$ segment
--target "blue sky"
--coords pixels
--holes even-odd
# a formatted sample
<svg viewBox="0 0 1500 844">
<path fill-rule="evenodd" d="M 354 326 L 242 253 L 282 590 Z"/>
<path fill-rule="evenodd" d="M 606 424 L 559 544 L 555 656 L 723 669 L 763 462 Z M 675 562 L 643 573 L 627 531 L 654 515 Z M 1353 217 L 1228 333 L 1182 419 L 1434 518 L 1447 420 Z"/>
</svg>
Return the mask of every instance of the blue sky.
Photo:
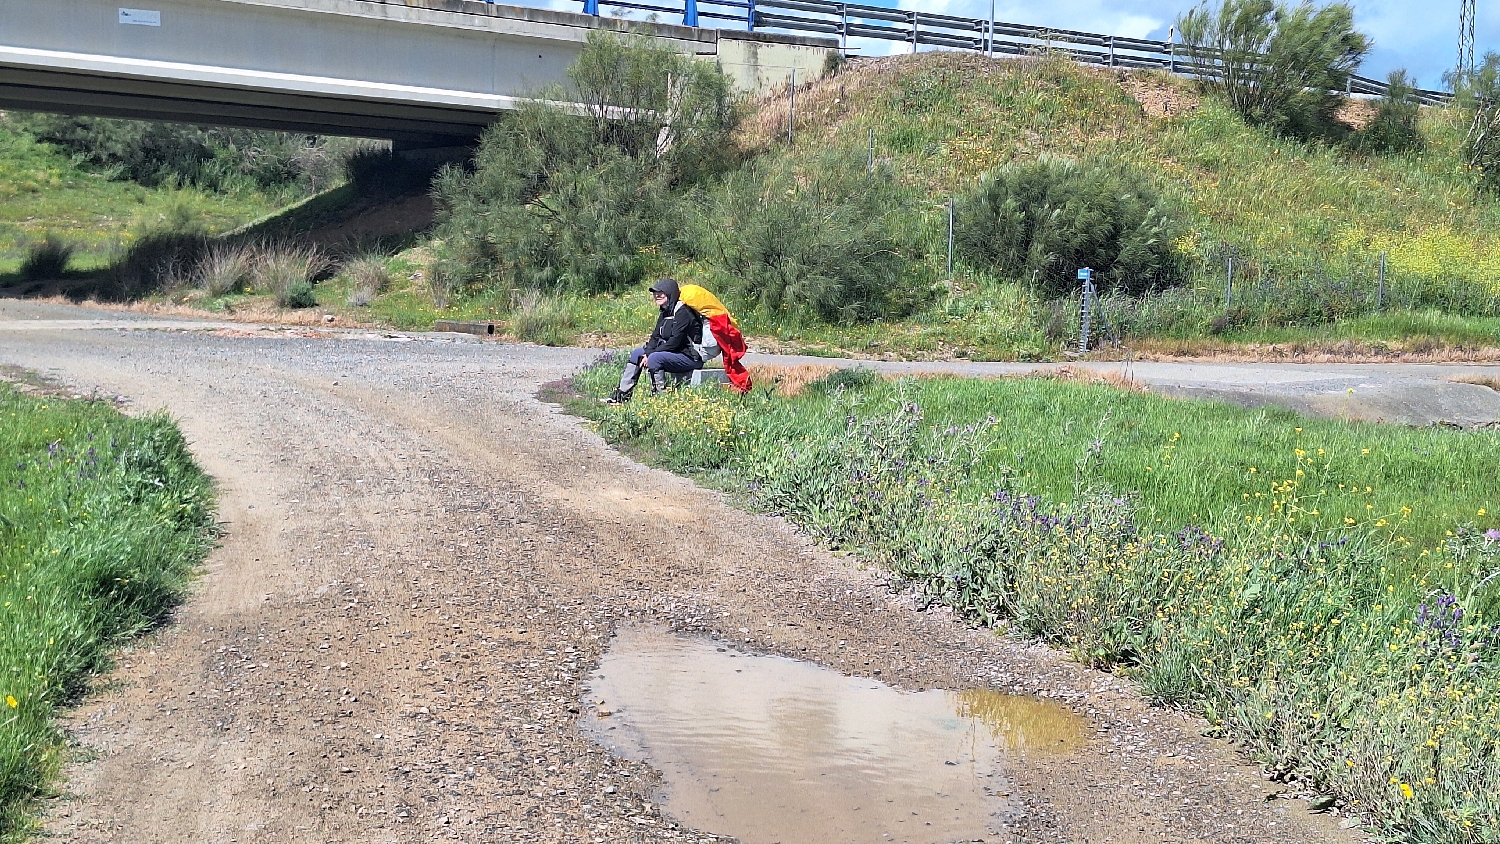
<svg viewBox="0 0 1500 844">
<path fill-rule="evenodd" d="M 1410 0 L 1357 0 L 1354 4 L 1357 28 L 1373 39 L 1375 46 L 1361 70 L 1362 75 L 1382 78 L 1391 70 L 1402 66 L 1415 75 L 1422 87 L 1441 88 L 1441 75 L 1455 64 L 1460 0 L 1421 2 Z M 1190 0 L 1050 0 L 1044 4 L 1018 0 L 995 0 L 997 18 L 1004 21 L 1134 37 L 1165 39 L 1174 18 L 1194 5 Z M 978 18 L 989 16 L 990 0 L 860 0 L 869 5 L 884 5 Z M 1500 10 L 1496 3 L 1480 0 L 1477 27 L 1478 54 L 1490 49 L 1500 50 Z M 582 10 L 579 0 L 508 0 L 523 4 L 572 11 Z M 897 45 L 870 44 L 865 53 L 888 51 Z M 652 0 L 663 5 L 676 5 L 680 0 Z"/>
</svg>

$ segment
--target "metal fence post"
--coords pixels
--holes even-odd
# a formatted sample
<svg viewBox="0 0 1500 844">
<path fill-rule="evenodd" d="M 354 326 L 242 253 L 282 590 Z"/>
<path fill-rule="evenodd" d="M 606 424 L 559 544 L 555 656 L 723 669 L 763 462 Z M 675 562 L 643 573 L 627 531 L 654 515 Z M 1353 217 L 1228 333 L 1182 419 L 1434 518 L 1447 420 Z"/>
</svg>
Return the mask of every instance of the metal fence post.
<svg viewBox="0 0 1500 844">
<path fill-rule="evenodd" d="M 1079 267 L 1079 279 L 1083 284 L 1083 301 L 1079 305 L 1079 355 L 1089 354 L 1089 335 L 1092 329 L 1092 318 L 1094 318 L 1094 269 L 1087 267 Z M 1032 273 L 1032 280 L 1037 280 L 1037 273 Z"/>
<path fill-rule="evenodd" d="M 875 140 L 875 132 L 872 128 L 869 132 L 868 150 L 867 173 L 873 174 L 874 162 Z"/>
<path fill-rule="evenodd" d="M 912 42 L 912 53 L 915 54 L 918 50 L 918 12 L 911 12 L 912 26 L 911 38 Z"/>
<path fill-rule="evenodd" d="M 1084 280 L 1082 287 L 1082 299 L 1080 315 L 1080 334 L 1078 351 L 1080 355 L 1087 354 L 1090 345 L 1091 321 L 1095 288 L 1091 280 Z"/>
<path fill-rule="evenodd" d="M 791 70 L 789 82 L 789 113 L 787 135 L 789 145 L 793 143 L 794 137 L 795 105 L 796 75 L 796 70 L 794 66 Z"/>
<path fill-rule="evenodd" d="M 1387 257 L 1386 252 L 1382 251 L 1379 256 L 1378 282 L 1377 289 L 1377 311 L 1383 310 L 1383 301 L 1385 293 L 1386 277 L 1386 261 Z"/>
<path fill-rule="evenodd" d="M 1112 68 L 1116 66 L 1115 43 L 1115 37 L 1111 34 L 1108 38 L 1109 60 L 1109 66 Z"/>
<path fill-rule="evenodd" d="M 747 0 L 746 18 L 747 24 L 747 31 L 751 32 L 755 31 L 755 0 Z"/>
<path fill-rule="evenodd" d="M 847 4 L 839 3 L 840 17 L 840 41 L 841 53 L 847 55 L 848 21 Z"/>
<path fill-rule="evenodd" d="M 995 0 L 991 0 L 990 9 L 990 13 L 986 37 L 986 56 L 993 59 L 994 53 L 995 4 Z"/>
<path fill-rule="evenodd" d="M 947 209 L 948 213 L 947 244 L 947 275 L 951 278 L 953 274 L 954 235 L 955 219 L 955 202 L 954 198 L 950 196 Z"/>
<path fill-rule="evenodd" d="M 697 0 L 685 0 L 683 23 L 684 26 L 695 27 L 699 26 L 697 4 Z"/>
<path fill-rule="evenodd" d="M 1225 310 L 1228 311 L 1232 305 L 1233 278 L 1234 272 L 1234 262 L 1232 256 L 1227 259 L 1226 295 L 1225 296 Z"/>
</svg>

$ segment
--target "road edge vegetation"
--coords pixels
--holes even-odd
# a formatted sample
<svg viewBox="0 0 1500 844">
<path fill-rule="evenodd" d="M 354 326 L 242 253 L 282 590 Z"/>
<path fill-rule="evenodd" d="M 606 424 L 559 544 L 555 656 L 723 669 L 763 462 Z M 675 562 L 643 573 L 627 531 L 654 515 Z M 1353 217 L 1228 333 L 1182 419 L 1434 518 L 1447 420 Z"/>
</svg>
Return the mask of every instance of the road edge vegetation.
<svg viewBox="0 0 1500 844">
<path fill-rule="evenodd" d="M 66 737 L 54 722 L 60 710 L 82 697 L 93 678 L 110 666 L 115 648 L 165 621 L 182 598 L 214 539 L 214 490 L 210 479 L 194 462 L 180 429 L 163 413 L 128 418 L 104 400 L 62 398 L 0 381 L 0 626 L 0 841 L 28 841 L 37 831 L 36 799 L 46 795 L 66 758 Z"/>
<path fill-rule="evenodd" d="M 1301 418 L 1288 411 L 1169 399 L 1103 384 L 1052 379 L 884 379 L 869 371 L 835 370 L 788 397 L 763 384 L 745 398 L 714 389 L 684 389 L 610 408 L 597 401 L 613 383 L 620 361 L 610 356 L 575 377 L 571 411 L 590 419 L 604 439 L 640 459 L 733 492 L 750 506 L 786 517 L 812 537 L 884 567 L 916 591 L 918 607 L 946 605 L 973 624 L 1005 629 L 1064 648 L 1081 663 L 1130 675 L 1152 703 L 1196 712 L 1281 781 L 1326 795 L 1313 804 L 1359 818 L 1389 840 L 1428 844 L 1475 844 L 1500 837 L 1500 522 L 1500 478 L 1476 468 L 1500 462 L 1500 439 L 1491 431 L 1416 429 Z"/>
</svg>

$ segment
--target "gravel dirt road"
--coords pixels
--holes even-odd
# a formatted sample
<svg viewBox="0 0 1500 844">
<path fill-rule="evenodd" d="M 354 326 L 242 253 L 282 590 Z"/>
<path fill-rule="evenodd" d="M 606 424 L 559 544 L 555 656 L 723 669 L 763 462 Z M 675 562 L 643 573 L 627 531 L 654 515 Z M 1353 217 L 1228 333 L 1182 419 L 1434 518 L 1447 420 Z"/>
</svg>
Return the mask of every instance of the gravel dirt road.
<svg viewBox="0 0 1500 844">
<path fill-rule="evenodd" d="M 1088 718 L 1091 737 L 1076 755 L 1020 757 L 1012 765 L 1026 814 L 990 842 L 1313 842 L 1360 839 L 1333 815 L 1314 815 L 1220 741 L 1202 738 L 1199 719 L 1145 707 L 1127 682 L 1071 663 L 1058 653 L 966 627 L 940 611 L 918 612 L 875 572 L 820 550 L 776 519 L 747 514 L 683 479 L 642 467 L 536 396 L 539 385 L 564 376 L 591 357 L 584 351 L 359 334 L 247 336 L 241 331 L 122 330 L 40 324 L 78 314 L 7 302 L 0 309 L 0 363 L 33 369 L 78 391 L 119 397 L 133 413 L 164 408 L 179 419 L 202 465 L 218 480 L 223 538 L 174 623 L 121 655 L 117 669 L 67 723 L 80 751 L 46 817 L 50 834 L 78 842 L 638 842 L 718 840 L 665 818 L 650 802 L 657 778 L 648 765 L 614 759 L 578 731 L 583 685 L 618 625 L 636 620 L 718 635 L 748 649 L 790 655 L 908 689 L 988 687 L 1057 699 Z"/>
</svg>

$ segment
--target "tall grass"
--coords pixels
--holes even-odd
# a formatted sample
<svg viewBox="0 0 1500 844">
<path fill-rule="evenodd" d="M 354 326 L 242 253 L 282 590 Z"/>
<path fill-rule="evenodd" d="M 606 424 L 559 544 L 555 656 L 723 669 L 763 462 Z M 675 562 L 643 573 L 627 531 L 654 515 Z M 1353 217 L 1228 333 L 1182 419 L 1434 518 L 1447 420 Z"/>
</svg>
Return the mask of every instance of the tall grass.
<svg viewBox="0 0 1500 844">
<path fill-rule="evenodd" d="M 1344 807 L 1395 839 L 1426 844 L 1472 844 L 1500 837 L 1500 576 L 1500 472 L 1500 442 L 1492 433 L 1405 429 L 1304 419 L 1286 412 L 1177 401 L 1100 386 L 1048 380 L 885 382 L 845 378 L 787 400 L 760 388 L 747 399 L 696 389 L 591 411 L 607 439 L 640 445 L 673 469 L 718 472 L 747 485 L 759 503 L 829 542 L 855 550 L 914 583 L 926 602 L 944 602 L 978 623 L 1007 625 L 1070 650 L 1082 661 L 1131 673 L 1157 703 L 1192 708 L 1262 759 L 1277 778 L 1332 792 Z M 607 391 L 613 368 L 600 366 L 576 381 L 590 395 Z"/>
<path fill-rule="evenodd" d="M 19 270 L 20 276 L 25 280 L 53 280 L 61 278 L 67 273 L 75 251 L 74 246 L 49 232 L 41 241 L 31 244 Z"/>
<path fill-rule="evenodd" d="M 305 308 L 315 306 L 314 285 L 329 266 L 327 258 L 317 247 L 280 243 L 262 245 L 257 251 L 254 273 L 254 283 L 257 288 L 272 294 L 278 306 L 285 308 Z"/>
<path fill-rule="evenodd" d="M 0 630 L 0 835 L 10 836 L 27 827 L 29 802 L 41 793 L 60 762 L 64 738 L 51 723 L 55 712 L 83 691 L 91 674 L 108 666 L 109 652 L 124 639 L 160 621 L 180 598 L 193 569 L 208 551 L 212 521 L 212 494 L 209 480 L 194 464 L 176 427 L 164 416 L 127 419 L 102 402 L 37 398 L 0 384 Z"/>
<path fill-rule="evenodd" d="M 210 297 L 221 296 L 242 291 L 253 280 L 254 258 L 252 251 L 245 247 L 226 243 L 217 243 L 210 246 L 194 271 L 197 286 Z"/>
<path fill-rule="evenodd" d="M 190 283 L 208 246 L 208 240 L 202 230 L 190 228 L 179 230 L 165 229 L 146 233 L 117 255 L 111 264 L 98 275 L 96 291 L 102 298 L 120 301 L 128 301 L 163 290 Z"/>
<path fill-rule="evenodd" d="M 512 312 L 511 331 L 519 339 L 549 346 L 565 346 L 574 339 L 575 316 L 568 300 L 533 290 L 517 294 Z"/>
<path fill-rule="evenodd" d="M 385 292 L 391 281 L 391 275 L 384 256 L 374 253 L 366 253 L 345 261 L 340 268 L 340 274 L 346 277 L 352 285 L 347 298 L 347 304 L 357 307 L 366 307 L 378 296 Z"/>
</svg>

